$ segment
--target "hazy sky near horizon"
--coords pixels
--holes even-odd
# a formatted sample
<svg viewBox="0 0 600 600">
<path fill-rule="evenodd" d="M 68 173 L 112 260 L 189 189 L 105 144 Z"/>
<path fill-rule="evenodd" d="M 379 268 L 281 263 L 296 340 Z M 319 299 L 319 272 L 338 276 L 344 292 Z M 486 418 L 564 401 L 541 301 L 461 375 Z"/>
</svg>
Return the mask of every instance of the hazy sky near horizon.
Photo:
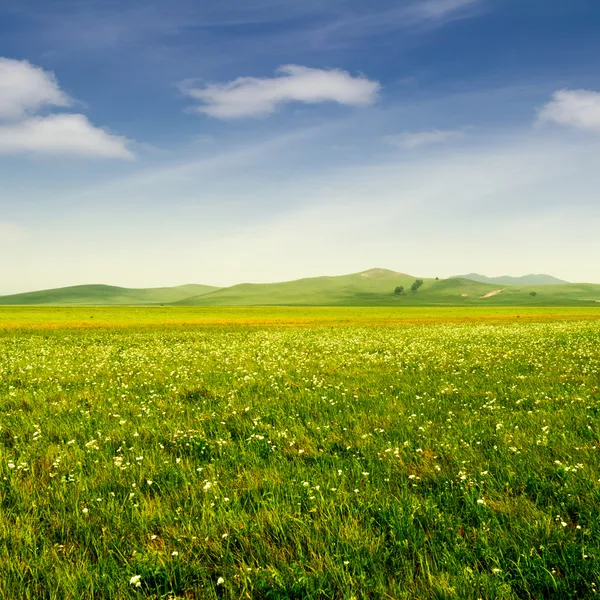
<svg viewBox="0 0 600 600">
<path fill-rule="evenodd" d="M 0 0 L 0 294 L 85 283 L 104 283 L 134 287 L 199 283 L 226 285 L 349 273 L 379 266 L 419 276 L 445 276 L 476 271 L 487 275 L 547 273 L 572 281 L 600 282 L 600 4 L 595 0 L 306 0 L 302 2 L 283 0 Z"/>
</svg>

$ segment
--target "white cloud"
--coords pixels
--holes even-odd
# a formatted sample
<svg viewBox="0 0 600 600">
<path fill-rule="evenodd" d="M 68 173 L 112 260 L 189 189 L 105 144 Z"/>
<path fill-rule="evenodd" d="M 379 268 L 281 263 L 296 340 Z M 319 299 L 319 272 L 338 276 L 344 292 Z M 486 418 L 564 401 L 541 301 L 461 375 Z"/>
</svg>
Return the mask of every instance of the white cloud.
<svg viewBox="0 0 600 600">
<path fill-rule="evenodd" d="M 395 135 L 386 136 L 385 141 L 404 149 L 414 149 L 424 146 L 443 143 L 462 137 L 463 133 L 457 130 L 427 130 L 429 131 L 411 132 L 407 132 Z"/>
<path fill-rule="evenodd" d="M 0 57 L 0 119 L 21 119 L 29 113 L 34 113 L 44 106 L 68 107 L 71 103 L 69 98 L 59 87 L 54 75 L 24 60 L 14 60 Z"/>
<path fill-rule="evenodd" d="M 552 123 L 600 133 L 600 93 L 583 89 L 575 90 L 565 90 L 555 92 L 551 101 L 541 108 L 538 113 L 538 122 L 547 123 Z"/>
<path fill-rule="evenodd" d="M 0 57 L 0 154 L 40 153 L 53 155 L 129 159 L 133 158 L 133 153 L 126 147 L 129 142 L 126 138 L 114 135 L 91 124 L 86 116 L 79 114 L 55 114 L 47 116 L 34 116 L 44 107 L 67 107 L 71 105 L 71 100 L 60 88 L 54 75 L 24 60 L 17 60 Z"/>
<path fill-rule="evenodd" d="M 131 159 L 134 155 L 128 150 L 126 138 L 113 135 L 99 128 L 94 127 L 84 115 L 76 114 L 61 114 L 44 117 L 33 117 L 20 122 L 0 126 L 0 154 L 37 153 L 91 157 Z"/>
<path fill-rule="evenodd" d="M 301 102 L 311 104 L 326 102 L 335 102 L 346 105 L 362 106 L 374 103 L 380 86 L 378 82 L 369 80 L 362 76 L 354 77 L 345 71 L 335 69 L 331 70 L 316 69 L 295 65 L 284 65 L 277 70 L 278 76 L 270 78 L 241 77 L 224 84 L 209 84 L 203 87 L 195 87 L 189 82 L 184 82 L 181 86 L 182 92 L 204 103 L 195 110 L 215 118 L 226 119 L 266 115 L 274 112 L 278 105 L 289 102 Z"/>
</svg>

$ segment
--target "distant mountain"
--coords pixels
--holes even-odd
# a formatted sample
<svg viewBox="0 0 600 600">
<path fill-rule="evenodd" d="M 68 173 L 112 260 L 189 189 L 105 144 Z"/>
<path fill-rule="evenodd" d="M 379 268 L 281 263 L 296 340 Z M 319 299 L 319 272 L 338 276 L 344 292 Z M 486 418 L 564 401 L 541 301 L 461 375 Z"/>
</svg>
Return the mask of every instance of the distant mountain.
<svg viewBox="0 0 600 600">
<path fill-rule="evenodd" d="M 476 273 L 471 273 L 466 275 L 452 276 L 451 279 L 467 279 L 483 283 L 487 283 L 501 285 L 525 285 L 529 286 L 552 285 L 557 285 L 568 284 L 568 281 L 562 280 L 546 274 L 531 274 L 518 277 L 507 276 L 493 277 L 489 277 Z"/>
<path fill-rule="evenodd" d="M 114 286 L 95 284 L 97 285 L 83 285 L 0 296 L 0 305 L 145 305 L 170 304 L 189 297 L 195 297 L 220 289 L 216 287 L 194 284 L 173 287 L 155 288 L 126 288 Z"/>
</svg>

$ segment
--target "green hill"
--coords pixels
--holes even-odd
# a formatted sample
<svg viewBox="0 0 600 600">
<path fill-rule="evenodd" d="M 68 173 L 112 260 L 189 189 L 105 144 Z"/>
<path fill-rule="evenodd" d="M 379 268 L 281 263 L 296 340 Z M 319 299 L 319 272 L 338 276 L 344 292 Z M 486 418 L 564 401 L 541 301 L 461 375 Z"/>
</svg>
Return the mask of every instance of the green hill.
<svg viewBox="0 0 600 600">
<path fill-rule="evenodd" d="M 196 297 L 220 289 L 212 286 L 192 284 L 174 287 L 152 288 L 127 288 L 105 285 L 82 285 L 10 295 L 0 296 L 0 305 L 143 305 L 170 304 L 191 296 Z"/>
<path fill-rule="evenodd" d="M 201 296 L 190 298 L 177 302 L 178 305 L 197 306 L 222 305 L 354 305 L 380 303 L 392 295 L 396 286 L 404 286 L 407 290 L 415 280 L 413 276 L 384 269 L 372 269 L 365 272 L 347 275 L 309 278 L 278 283 L 259 284 L 245 283 L 232 286 Z"/>
<path fill-rule="evenodd" d="M 340 276 L 310 278 L 279 283 L 259 284 L 244 283 L 225 288 L 200 296 L 187 298 L 174 304 L 185 306 L 265 306 L 273 305 L 353 306 L 476 305 L 589 305 L 600 301 L 600 284 L 573 284 L 522 286 L 503 286 L 460 278 L 438 280 L 424 277 L 422 287 L 415 293 L 409 289 L 417 277 L 384 269 L 372 269 L 364 272 Z M 393 293 L 397 286 L 403 286 L 406 290 L 401 296 Z"/>
<path fill-rule="evenodd" d="M 310 278 L 280 283 L 260 284 L 241 284 L 219 290 L 202 296 L 187 298 L 176 303 L 185 306 L 246 305 L 390 305 L 437 304 L 464 304 L 468 298 L 477 298 L 495 290 L 497 286 L 459 279 L 446 280 L 424 279 L 422 287 L 415 293 L 409 289 L 417 277 L 384 269 L 372 269 L 363 272 L 340 276 Z M 401 296 L 393 293 L 397 286 L 403 286 L 405 291 Z"/>
<path fill-rule="evenodd" d="M 600 284 L 569 284 L 522 286 L 480 282 L 465 278 L 434 279 L 422 278 L 423 283 L 417 292 L 410 291 L 416 276 L 378 268 L 348 275 L 310 278 L 286 282 L 262 284 L 243 283 L 226 288 L 197 285 L 162 288 L 134 289 L 102 285 L 83 285 L 0 297 L 0 305 L 157 305 L 204 306 L 444 306 L 511 306 L 533 305 L 538 306 L 600 306 Z M 394 294 L 397 286 L 403 286 L 404 294 Z"/>
</svg>

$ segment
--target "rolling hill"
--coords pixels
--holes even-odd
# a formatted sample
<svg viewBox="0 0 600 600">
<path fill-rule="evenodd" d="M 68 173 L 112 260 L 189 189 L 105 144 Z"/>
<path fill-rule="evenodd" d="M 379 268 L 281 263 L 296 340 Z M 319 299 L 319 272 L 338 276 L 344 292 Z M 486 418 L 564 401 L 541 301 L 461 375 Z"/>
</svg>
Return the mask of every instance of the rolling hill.
<svg viewBox="0 0 600 600">
<path fill-rule="evenodd" d="M 184 306 L 233 305 L 341 305 L 376 304 L 388 301 L 396 286 L 400 285 L 408 289 L 415 280 L 413 276 L 384 269 L 371 269 L 364 272 L 349 275 L 316 277 L 278 283 L 257 284 L 245 283 L 218 290 L 202 296 L 187 298 L 176 303 Z"/>
<path fill-rule="evenodd" d="M 573 284 L 522 286 L 506 286 L 479 282 L 464 278 L 437 279 L 423 278 L 423 285 L 415 294 L 409 290 L 415 276 L 383 269 L 371 269 L 363 272 L 340 276 L 309 278 L 279 283 L 259 284 L 243 283 L 195 297 L 190 297 L 173 304 L 183 306 L 239 306 L 300 305 L 327 306 L 396 306 L 505 305 L 587 305 L 600 303 L 600 284 Z M 405 293 L 397 296 L 394 292 L 396 286 L 404 286 Z"/>
<path fill-rule="evenodd" d="M 557 285 L 568 284 L 569 282 L 557 278 L 550 275 L 542 274 L 532 274 L 516 277 L 509 276 L 489 277 L 476 273 L 472 273 L 465 275 L 452 276 L 451 279 L 459 278 L 460 279 L 467 279 L 483 283 L 488 283 L 500 285 L 534 286 L 545 285 Z"/>
<path fill-rule="evenodd" d="M 510 285 L 477 281 L 467 278 L 432 279 L 422 278 L 423 284 L 416 293 L 410 290 L 414 276 L 385 269 L 376 268 L 348 275 L 308 278 L 287 282 L 261 284 L 245 283 L 223 288 L 200 285 L 189 285 L 167 288 L 132 289 L 103 285 L 76 286 L 0 297 L 0 305 L 130 305 L 217 306 L 460 306 L 511 306 L 533 305 L 540 306 L 571 306 L 591 305 L 600 307 L 600 284 L 564 284 Z M 394 294 L 396 286 L 404 286 L 404 294 Z"/>
<path fill-rule="evenodd" d="M 145 305 L 170 304 L 191 296 L 196 297 L 220 289 L 212 286 L 191 284 L 174 287 L 152 288 L 127 288 L 105 285 L 83 285 L 60 288 L 10 295 L 0 296 L 0 305 Z"/>
</svg>

